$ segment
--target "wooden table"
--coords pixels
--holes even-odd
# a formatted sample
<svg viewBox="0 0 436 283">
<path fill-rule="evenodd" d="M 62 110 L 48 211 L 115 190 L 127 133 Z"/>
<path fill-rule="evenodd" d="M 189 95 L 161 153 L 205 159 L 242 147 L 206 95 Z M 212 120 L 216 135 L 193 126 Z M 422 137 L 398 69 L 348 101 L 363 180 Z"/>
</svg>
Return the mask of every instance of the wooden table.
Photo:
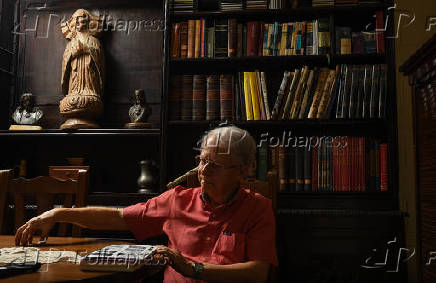
<svg viewBox="0 0 436 283">
<path fill-rule="evenodd" d="M 153 267 L 155 268 L 148 267 L 132 272 L 99 272 L 81 271 L 78 264 L 66 262 L 57 262 L 59 263 L 43 264 L 38 272 L 13 276 L 0 280 L 2 282 L 8 281 L 21 282 L 42 282 L 65 281 L 85 280 L 88 281 L 117 281 L 126 280 L 131 281 L 146 277 L 150 277 L 160 271 L 163 268 Z M 74 251 L 83 256 L 86 254 L 112 244 L 133 244 L 135 243 L 122 240 L 110 239 L 79 238 L 63 237 L 49 237 L 46 244 L 42 245 L 32 245 L 42 250 L 48 250 L 53 249 L 57 250 Z M 6 236 L 2 235 L 0 238 L 0 248 L 15 246 L 14 240 L 14 236 Z"/>
</svg>

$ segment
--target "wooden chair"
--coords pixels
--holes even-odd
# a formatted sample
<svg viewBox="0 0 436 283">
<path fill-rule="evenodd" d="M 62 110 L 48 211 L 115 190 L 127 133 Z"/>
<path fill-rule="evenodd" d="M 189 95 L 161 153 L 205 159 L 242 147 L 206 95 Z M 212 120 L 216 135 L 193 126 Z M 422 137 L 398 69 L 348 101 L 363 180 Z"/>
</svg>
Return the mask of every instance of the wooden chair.
<svg viewBox="0 0 436 283">
<path fill-rule="evenodd" d="M 12 194 L 14 203 L 15 210 L 14 224 L 16 229 L 25 223 L 25 205 L 24 201 L 26 196 L 30 195 L 36 197 L 37 209 L 38 215 L 53 208 L 54 196 L 63 194 L 64 198 L 63 207 L 72 207 L 73 201 L 73 195 L 75 199 L 74 203 L 76 207 L 83 207 L 86 205 L 87 189 L 87 170 L 77 170 L 77 175 L 76 180 L 72 179 L 61 179 L 48 176 L 41 176 L 31 179 L 20 178 L 12 179 L 12 170 L 0 170 L 0 227 L 3 226 L 8 193 Z M 73 225 L 72 234 L 75 238 L 81 236 L 81 229 Z M 59 225 L 58 236 L 66 236 L 66 229 L 65 225 Z"/>
</svg>

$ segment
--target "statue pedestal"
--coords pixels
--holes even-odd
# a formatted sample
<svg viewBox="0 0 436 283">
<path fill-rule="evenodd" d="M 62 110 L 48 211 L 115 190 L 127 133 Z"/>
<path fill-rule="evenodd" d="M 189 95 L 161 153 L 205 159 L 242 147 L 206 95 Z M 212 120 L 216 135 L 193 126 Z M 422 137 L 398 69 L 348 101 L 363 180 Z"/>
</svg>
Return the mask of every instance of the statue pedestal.
<svg viewBox="0 0 436 283">
<path fill-rule="evenodd" d="M 42 130 L 42 128 L 41 126 L 27 125 L 11 125 L 9 129 L 9 130 L 14 131 L 19 130 L 17 131 L 22 130 Z"/>
<path fill-rule="evenodd" d="M 71 119 L 67 119 L 61 126 L 60 129 L 82 129 L 95 128 L 99 128 L 99 126 L 95 123 L 89 120 L 77 118 L 69 118 Z"/>
<path fill-rule="evenodd" d="M 137 128 L 135 129 L 142 128 L 151 128 L 152 124 L 151 123 L 141 122 L 134 122 L 132 123 L 127 123 L 125 124 L 125 128 L 130 128 L 134 129 Z"/>
</svg>

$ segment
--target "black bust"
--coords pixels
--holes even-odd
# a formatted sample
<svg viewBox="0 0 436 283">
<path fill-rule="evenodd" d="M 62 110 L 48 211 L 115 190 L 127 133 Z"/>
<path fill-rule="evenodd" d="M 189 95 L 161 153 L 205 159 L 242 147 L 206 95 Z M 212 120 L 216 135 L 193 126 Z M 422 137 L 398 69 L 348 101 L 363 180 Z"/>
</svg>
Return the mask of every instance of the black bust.
<svg viewBox="0 0 436 283">
<path fill-rule="evenodd" d="M 131 123 L 126 124 L 126 127 L 133 128 L 151 127 L 151 123 L 147 123 L 147 118 L 148 119 L 152 112 L 152 111 L 151 107 L 147 104 L 144 90 L 140 89 L 139 90 L 135 90 L 135 101 L 134 105 L 130 107 L 129 111 L 129 115 Z"/>
</svg>

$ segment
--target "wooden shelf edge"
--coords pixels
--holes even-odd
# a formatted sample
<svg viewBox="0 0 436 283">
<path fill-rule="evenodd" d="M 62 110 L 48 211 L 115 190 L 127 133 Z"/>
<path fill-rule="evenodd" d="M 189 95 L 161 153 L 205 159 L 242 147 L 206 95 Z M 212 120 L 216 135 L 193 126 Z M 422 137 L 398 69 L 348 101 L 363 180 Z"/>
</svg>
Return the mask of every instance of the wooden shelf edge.
<svg viewBox="0 0 436 283">
<path fill-rule="evenodd" d="M 44 129 L 37 131 L 18 131 L 0 130 L 0 136 L 101 136 L 139 136 L 160 136 L 160 129 L 85 129 L 71 130 L 49 129 Z"/>
<path fill-rule="evenodd" d="M 301 7 L 293 9 L 288 8 L 282 9 L 247 9 L 235 11 L 204 11 L 192 12 L 174 11 L 170 12 L 170 17 L 174 20 L 181 20 L 191 18 L 198 18 L 223 17 L 221 18 L 230 17 L 260 17 L 283 16 L 283 17 L 296 15 L 301 17 L 315 15 L 322 15 L 355 12 L 358 10 L 360 13 L 364 11 L 373 11 L 387 8 L 386 4 L 379 2 L 375 2 L 373 3 L 369 3 L 347 4 L 323 7 Z"/>
</svg>

